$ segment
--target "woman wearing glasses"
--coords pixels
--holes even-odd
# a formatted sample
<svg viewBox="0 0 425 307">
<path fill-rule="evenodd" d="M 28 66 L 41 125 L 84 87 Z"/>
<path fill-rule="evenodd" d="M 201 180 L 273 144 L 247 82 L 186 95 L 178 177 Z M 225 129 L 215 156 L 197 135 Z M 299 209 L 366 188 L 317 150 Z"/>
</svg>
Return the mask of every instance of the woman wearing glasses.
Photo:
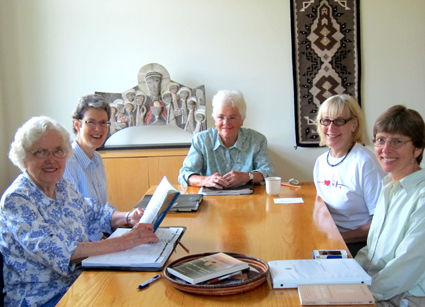
<svg viewBox="0 0 425 307">
<path fill-rule="evenodd" d="M 100 204 L 91 200 L 86 200 L 68 180 L 62 178 L 68 157 L 72 156 L 69 135 L 61 125 L 46 117 L 34 117 L 28 121 L 17 131 L 9 153 L 10 160 L 23 171 L 2 196 L 0 204 L 0 250 L 4 258 L 5 306 L 55 306 L 82 271 L 76 264 L 87 257 L 125 250 L 145 243 L 158 241 L 151 224 L 137 224 L 139 216 L 132 215 L 130 219 L 126 219 L 126 213 L 117 211 L 109 204 Z M 127 224 L 137 225 L 124 237 L 94 242 L 89 242 L 89 236 L 104 232 L 110 233 L 111 229 Z"/>
<path fill-rule="evenodd" d="M 64 177 L 72 182 L 80 193 L 86 198 L 90 198 L 102 204 L 108 204 L 106 177 L 104 166 L 100 154 L 96 152 L 96 149 L 102 146 L 107 138 L 110 124 L 111 109 L 109 105 L 102 96 L 96 94 L 93 94 L 81 97 L 73 114 L 73 129 L 76 134 L 76 139 L 70 144 L 75 154 L 67 161 Z M 103 233 L 99 233 L 90 237 L 91 241 L 97 241 L 103 238 Z M 139 209 L 128 213 L 140 216 L 143 212 Z"/>
<path fill-rule="evenodd" d="M 337 95 L 329 98 L 323 103 L 319 109 L 316 121 L 320 138 L 320 145 L 327 145 L 329 150 L 317 158 L 314 170 L 314 180 L 318 196 L 325 202 L 335 222 L 353 257 L 359 249 L 365 246 L 369 228 L 382 185 L 382 179 L 385 174 L 373 154 L 363 146 L 364 118 L 361 110 L 355 99 L 347 95 Z"/>
<path fill-rule="evenodd" d="M 254 130 L 242 127 L 246 114 L 246 104 L 242 93 L 235 91 L 222 90 L 215 95 L 212 102 L 213 110 L 212 114 L 215 121 L 215 127 L 198 133 L 193 137 L 191 147 L 180 171 L 179 182 L 184 185 L 214 187 L 220 189 L 236 186 L 251 181 L 255 183 L 259 183 L 269 176 L 274 176 L 274 168 L 268 152 L 267 143 L 265 136 Z"/>
<path fill-rule="evenodd" d="M 383 187 L 376 208 L 374 217 L 371 225 L 366 247 L 359 251 L 356 259 L 372 278 L 372 284 L 369 288 L 378 302 L 378 306 L 425 306 L 425 171 L 420 166 L 425 145 L 425 124 L 423 119 L 417 111 L 408 109 L 404 106 L 398 105 L 390 108 L 377 119 L 373 131 L 376 157 L 384 170 L 389 174 L 383 181 Z"/>
</svg>

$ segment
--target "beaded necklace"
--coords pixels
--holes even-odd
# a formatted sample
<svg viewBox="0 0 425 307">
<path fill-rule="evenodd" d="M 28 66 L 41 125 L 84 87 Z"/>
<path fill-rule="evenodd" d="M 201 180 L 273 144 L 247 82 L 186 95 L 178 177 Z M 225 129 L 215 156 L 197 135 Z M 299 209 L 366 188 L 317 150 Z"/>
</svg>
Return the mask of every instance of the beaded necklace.
<svg viewBox="0 0 425 307">
<path fill-rule="evenodd" d="M 349 149 L 347 153 L 342 160 L 335 164 L 331 164 L 329 161 L 329 157 L 331 150 L 330 148 L 327 155 L 327 162 L 329 166 L 334 167 L 338 166 L 340 164 L 344 161 L 351 151 L 355 144 L 354 142 Z"/>
</svg>

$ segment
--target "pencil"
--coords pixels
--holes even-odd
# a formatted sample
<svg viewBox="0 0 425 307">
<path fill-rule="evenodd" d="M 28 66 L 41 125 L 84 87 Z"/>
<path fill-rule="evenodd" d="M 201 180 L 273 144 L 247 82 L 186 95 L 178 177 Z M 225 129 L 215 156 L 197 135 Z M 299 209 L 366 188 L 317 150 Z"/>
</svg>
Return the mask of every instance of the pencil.
<svg viewBox="0 0 425 307">
<path fill-rule="evenodd" d="M 301 188 L 301 186 L 293 185 L 291 184 L 281 183 L 281 186 L 283 186 L 295 188 Z"/>
<path fill-rule="evenodd" d="M 187 248 L 179 241 L 178 244 L 188 253 L 189 253 L 189 249 Z"/>
</svg>

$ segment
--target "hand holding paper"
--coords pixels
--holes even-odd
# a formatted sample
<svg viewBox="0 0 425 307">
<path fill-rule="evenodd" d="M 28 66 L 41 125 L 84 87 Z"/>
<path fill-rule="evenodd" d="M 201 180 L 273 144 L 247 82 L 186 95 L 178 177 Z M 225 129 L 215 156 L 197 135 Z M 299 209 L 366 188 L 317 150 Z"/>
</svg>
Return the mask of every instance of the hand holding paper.
<svg viewBox="0 0 425 307">
<path fill-rule="evenodd" d="M 153 231 L 155 232 L 166 215 L 173 205 L 180 193 L 174 188 L 165 176 L 164 176 L 154 193 L 148 204 L 144 213 L 140 219 L 138 223 L 153 223 Z"/>
</svg>

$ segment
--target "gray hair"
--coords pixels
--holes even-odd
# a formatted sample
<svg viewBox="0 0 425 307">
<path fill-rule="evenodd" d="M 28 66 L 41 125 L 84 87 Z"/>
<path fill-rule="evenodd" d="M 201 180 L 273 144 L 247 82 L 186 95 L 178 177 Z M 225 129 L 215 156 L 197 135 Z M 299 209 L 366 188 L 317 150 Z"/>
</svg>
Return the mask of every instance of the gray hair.
<svg viewBox="0 0 425 307">
<path fill-rule="evenodd" d="M 27 150 L 50 130 L 55 130 L 59 132 L 63 139 L 64 143 L 64 147 L 68 152 L 67 158 L 69 158 L 73 153 L 68 132 L 58 123 L 49 117 L 43 116 L 33 117 L 26 122 L 19 128 L 15 134 L 14 140 L 11 144 L 9 154 L 9 158 L 14 165 L 18 167 L 23 171 L 25 171 L 24 162 L 27 154 Z"/>
<path fill-rule="evenodd" d="M 111 116 L 111 109 L 109 104 L 105 99 L 104 97 L 98 94 L 92 94 L 81 97 L 74 112 L 72 117 L 73 119 L 82 120 L 86 111 L 90 108 L 104 110 L 107 114 L 109 120 Z M 73 124 L 73 129 L 74 133 L 78 133 L 77 132 Z"/>
<path fill-rule="evenodd" d="M 238 91 L 232 90 L 221 90 L 213 97 L 212 104 L 213 110 L 212 115 L 215 120 L 217 114 L 216 113 L 218 109 L 224 106 L 229 106 L 237 109 L 241 116 L 242 120 L 245 120 L 246 116 L 246 110 L 247 106 L 242 93 Z"/>
</svg>

